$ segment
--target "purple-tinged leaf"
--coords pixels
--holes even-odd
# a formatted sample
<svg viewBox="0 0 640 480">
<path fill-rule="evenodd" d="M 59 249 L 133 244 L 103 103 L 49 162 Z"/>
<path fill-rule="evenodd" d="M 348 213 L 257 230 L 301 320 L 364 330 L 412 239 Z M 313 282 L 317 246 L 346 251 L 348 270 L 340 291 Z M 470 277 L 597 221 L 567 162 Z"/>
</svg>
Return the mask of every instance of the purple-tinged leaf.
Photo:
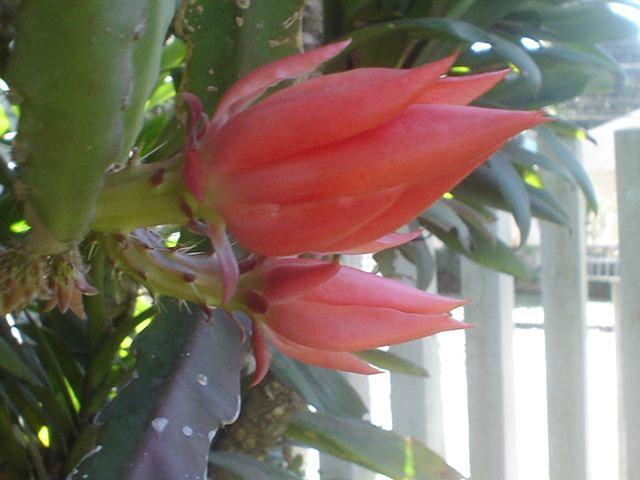
<svg viewBox="0 0 640 480">
<path fill-rule="evenodd" d="M 238 323 L 222 310 L 214 310 L 210 319 L 196 306 L 181 307 L 172 301 L 161 306 L 161 312 L 139 336 L 136 346 L 138 361 L 133 381 L 123 389 L 98 417 L 97 422 L 104 424 L 95 446 L 72 472 L 68 479 L 121 480 L 141 480 L 206 479 L 207 457 L 211 440 L 220 426 L 235 421 L 240 409 L 240 379 L 242 362 L 248 348 L 247 336 Z"/>
</svg>

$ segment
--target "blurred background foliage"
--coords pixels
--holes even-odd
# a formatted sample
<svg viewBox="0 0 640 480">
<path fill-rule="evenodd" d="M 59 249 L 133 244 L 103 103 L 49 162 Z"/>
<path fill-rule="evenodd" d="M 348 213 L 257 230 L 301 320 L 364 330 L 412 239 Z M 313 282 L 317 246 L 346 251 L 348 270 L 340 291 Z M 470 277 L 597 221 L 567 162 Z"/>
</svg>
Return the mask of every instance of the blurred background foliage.
<svg viewBox="0 0 640 480">
<path fill-rule="evenodd" d="M 209 324 L 198 307 L 149 291 L 121 271 L 109 255 L 104 235 L 92 233 L 77 240 L 91 283 L 100 293 L 83 299 L 84 319 L 77 308 L 64 312 L 36 300 L 0 320 L 0 479 L 132 478 L 202 478 L 208 464 L 212 477 L 296 479 L 302 476 L 301 458 L 293 453 L 292 444 L 313 447 L 396 479 L 458 479 L 462 476 L 426 447 L 368 424 L 365 405 L 340 373 L 300 364 L 276 353 L 271 375 L 258 388 L 249 388 L 246 338 L 238 338 L 238 320 L 219 312 Z M 299 51 L 302 29 L 307 46 L 353 38 L 348 54 L 326 66 L 325 73 L 370 66 L 410 68 L 460 51 L 452 76 L 513 68 L 506 80 L 476 102 L 483 106 L 520 109 L 546 109 L 559 119 L 515 139 L 415 221 L 452 249 L 486 266 L 526 279 L 530 272 L 510 245 L 495 237 L 491 225 L 497 208 L 512 214 L 524 245 L 535 217 L 563 225 L 567 219 L 560 204 L 545 190 L 540 171 L 559 176 L 583 190 L 589 209 L 596 210 L 595 195 L 588 178 L 562 138 L 588 138 L 567 104 L 577 97 L 602 95 L 625 84 L 623 66 L 601 46 L 638 37 L 638 26 L 612 8 L 610 1 L 498 0 L 325 0 L 322 4 L 300 0 L 192 0 L 182 3 L 153 1 L 156 14 L 140 17 L 145 27 L 173 17 L 168 33 L 142 46 L 135 59 L 158 58 L 157 63 L 141 61 L 130 75 L 144 84 L 138 119 L 131 124 L 136 133 L 135 156 L 149 163 L 164 160 L 184 146 L 186 107 L 176 94 L 188 90 L 202 99 L 206 113 L 212 113 L 223 92 L 240 76 L 265 63 Z M 31 254 L 20 248 L 30 229 L 16 182 L 14 137 L 45 145 L 44 135 L 58 135 L 53 144 L 68 140 L 57 132 L 20 133 L 20 98 L 12 82 L 56 99 L 60 109 L 78 113 L 65 121 L 79 124 L 97 122 L 103 102 L 72 90 L 87 80 L 70 58 L 91 47 L 80 31 L 66 31 L 49 18 L 38 19 L 38 7 L 49 0 L 3 0 L 0 4 L 0 75 L 6 82 L 0 102 L 0 249 L 3 261 L 23 254 L 25 269 Z M 434 271 L 433 255 L 423 242 L 413 242 L 376 256 L 378 271 L 393 277 L 398 255 L 417 265 L 417 286 L 426 288 Z M 67 176 L 42 196 L 52 225 L 71 214 L 58 204 L 72 209 L 84 177 Z M 12 40 L 45 34 L 46 42 L 58 56 L 45 66 L 14 46 Z M 426 374 L 408 361 L 378 351 L 362 353 L 368 361 L 393 371 L 419 375 Z M 121 21 L 120 3 L 88 0 L 85 7 L 108 22 Z M 99 179 L 106 165 L 86 161 L 86 152 L 71 161 L 81 162 L 87 174 Z M 174 414 L 183 419 L 179 430 L 162 443 L 155 434 L 174 427 L 164 421 Z M 45 188 L 50 180 L 46 160 L 32 173 Z M 193 245 L 202 240 L 175 227 L 166 231 Z M 52 126 L 61 121 L 60 112 L 45 112 L 39 121 Z M 64 1 L 55 15 L 78 7 L 76 2 Z M 93 55 L 130 55 L 108 47 Z M 41 265 L 48 272 L 57 257 L 51 254 Z M 127 139 L 101 121 L 107 135 Z M 30 75 L 23 79 L 11 67 L 19 64 Z M 153 449 L 153 459 L 140 456 L 142 446 Z M 4 294 L 12 278 L 5 274 L 0 283 Z M 96 183 L 86 198 L 96 197 L 100 186 Z M 105 72 L 115 83 L 122 72 Z M 618 5 L 635 8 L 633 2 L 618 1 Z M 131 0 L 144 10 L 147 1 Z"/>
</svg>

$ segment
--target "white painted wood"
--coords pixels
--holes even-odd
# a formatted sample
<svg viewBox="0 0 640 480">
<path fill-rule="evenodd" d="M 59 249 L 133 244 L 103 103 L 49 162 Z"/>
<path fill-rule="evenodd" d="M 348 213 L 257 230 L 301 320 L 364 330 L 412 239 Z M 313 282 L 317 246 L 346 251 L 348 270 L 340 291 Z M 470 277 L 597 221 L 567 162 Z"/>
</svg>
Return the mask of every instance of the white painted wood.
<svg viewBox="0 0 640 480">
<path fill-rule="evenodd" d="M 391 374 L 391 402 L 393 430 L 401 435 L 413 438 L 423 443 L 443 457 L 445 453 L 443 411 L 440 382 L 440 369 L 439 346 L 436 336 L 423 339 L 395 346 L 390 349 L 393 353 L 410 360 L 415 364 L 423 366 L 430 375 L 426 378 L 400 374 Z"/>
<path fill-rule="evenodd" d="M 391 406 L 393 426 L 393 430 L 401 435 L 416 439 L 444 457 L 445 451 L 444 429 L 440 366 L 439 345 L 437 335 L 391 347 L 390 351 L 423 367 L 429 374 L 427 378 L 395 373 L 390 374 L 391 392 Z M 395 264 L 397 269 L 408 283 L 415 285 L 416 272 L 415 266 L 401 256 L 397 256 Z M 427 290 L 435 294 L 437 290 L 437 282 L 435 278 Z"/>
<path fill-rule="evenodd" d="M 375 480 L 375 473 L 358 465 L 346 461 L 326 454 L 320 453 L 320 466 L 319 471 L 321 480 Z M 345 373 L 346 378 L 359 394 L 367 408 L 371 409 L 371 395 L 369 381 L 367 376 L 354 374 Z M 363 269 L 363 257 L 358 255 L 356 256 L 344 256 L 341 260 L 343 264 L 353 268 Z"/>
<path fill-rule="evenodd" d="M 616 131 L 615 140 L 616 150 L 617 194 L 619 230 L 620 272 L 619 299 L 615 326 L 618 352 L 618 380 L 620 428 L 620 478 L 627 480 L 640 480 L 640 182 L 640 130 Z"/>
<path fill-rule="evenodd" d="M 320 466 L 319 471 L 321 480 L 375 480 L 375 473 L 358 465 L 354 464 L 333 456 L 322 453 L 320 455 Z M 371 404 L 371 400 L 368 377 L 366 376 L 354 374 L 345 374 L 350 383 L 360 395 L 367 407 L 370 408 Z"/>
<path fill-rule="evenodd" d="M 513 328 L 512 313 L 514 305 L 514 283 L 512 277 L 492 271 L 463 258 L 462 267 L 462 296 L 473 300 L 465 307 L 465 321 L 477 327 L 466 330 L 466 357 L 469 422 L 469 440 L 471 479 L 476 480 L 512 480 L 517 478 L 515 424 L 515 410 L 513 366 Z M 499 213 L 495 229 L 503 239 L 508 237 L 508 218 Z"/>
<path fill-rule="evenodd" d="M 587 479 L 587 437 L 586 318 L 587 286 L 586 271 L 585 206 L 582 195 L 578 188 L 555 176 L 544 176 L 545 188 L 557 198 L 570 218 L 569 229 L 546 222 L 541 222 L 541 286 L 544 318 L 547 382 L 547 407 L 549 450 L 549 468 L 550 480 Z M 568 144 L 578 156 L 580 147 L 576 140 Z"/>
</svg>

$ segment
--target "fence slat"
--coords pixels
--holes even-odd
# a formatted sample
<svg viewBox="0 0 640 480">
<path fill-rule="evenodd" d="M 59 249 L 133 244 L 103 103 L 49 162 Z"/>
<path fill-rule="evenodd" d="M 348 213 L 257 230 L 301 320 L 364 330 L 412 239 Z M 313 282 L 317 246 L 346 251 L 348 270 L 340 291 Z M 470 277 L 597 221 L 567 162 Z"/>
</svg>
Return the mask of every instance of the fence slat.
<svg viewBox="0 0 640 480">
<path fill-rule="evenodd" d="M 427 338 L 392 347 L 392 352 L 417 364 L 424 367 L 429 373 L 429 377 L 425 378 L 399 374 L 391 374 L 391 404 L 393 427 L 394 431 L 404 436 L 413 438 L 423 443 L 441 455 L 445 456 L 443 414 L 440 383 L 440 361 L 438 353 L 439 345 L 436 337 Z"/>
<path fill-rule="evenodd" d="M 640 480 L 640 295 L 640 187 L 638 183 L 640 176 L 640 130 L 623 130 L 615 133 L 619 238 L 620 268 L 619 301 L 617 307 L 615 327 L 618 353 L 618 380 L 620 427 L 620 478 L 628 480 Z"/>
<path fill-rule="evenodd" d="M 541 223 L 541 281 L 547 371 L 547 407 L 549 450 L 549 480 L 565 480 L 569 478 L 587 479 L 586 390 L 586 310 L 587 294 L 585 228 L 585 206 L 581 193 L 573 186 L 555 176 L 544 177 L 546 188 L 559 200 L 570 219 L 569 229 L 545 222 Z M 568 145 L 579 155 L 579 145 L 575 141 Z"/>
<path fill-rule="evenodd" d="M 465 321 L 478 327 L 466 331 L 466 359 L 468 394 L 470 466 L 472 480 L 512 480 L 516 478 L 515 425 L 515 405 L 513 367 L 513 329 L 512 312 L 514 304 L 514 286 L 512 277 L 489 270 L 463 258 L 462 267 L 462 291 L 464 297 L 474 299 L 465 308 Z M 496 229 L 500 231 L 500 237 L 505 238 L 508 231 L 508 221 L 504 215 L 499 214 Z"/>
<path fill-rule="evenodd" d="M 427 378 L 392 373 L 390 377 L 391 391 L 391 406 L 393 430 L 402 435 L 413 438 L 423 443 L 441 455 L 445 456 L 444 426 L 440 367 L 439 342 L 436 335 L 422 339 L 391 347 L 390 351 L 426 369 L 429 375 Z M 394 261 L 396 270 L 404 281 L 415 286 L 417 275 L 416 267 L 399 254 Z M 434 279 L 427 290 L 433 293 L 437 293 L 437 280 Z"/>
<path fill-rule="evenodd" d="M 374 480 L 376 474 L 370 470 L 355 464 L 321 452 L 320 457 L 319 473 L 321 480 Z M 344 374 L 349 382 L 359 394 L 367 408 L 371 409 L 371 396 L 369 380 L 367 376 L 346 373 Z M 354 268 L 363 269 L 363 257 L 359 255 L 342 256 L 341 262 L 345 265 Z"/>
</svg>

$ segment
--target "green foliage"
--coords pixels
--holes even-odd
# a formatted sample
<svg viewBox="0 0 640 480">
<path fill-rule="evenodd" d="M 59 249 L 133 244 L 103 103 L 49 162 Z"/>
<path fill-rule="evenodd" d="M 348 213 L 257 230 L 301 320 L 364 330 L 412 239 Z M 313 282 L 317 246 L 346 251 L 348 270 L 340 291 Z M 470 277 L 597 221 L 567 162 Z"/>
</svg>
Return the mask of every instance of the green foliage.
<svg viewBox="0 0 640 480">
<path fill-rule="evenodd" d="M 367 413 L 367 409 L 358 394 L 341 373 L 335 371 L 300 363 L 278 352 L 274 352 L 272 370 L 285 382 L 304 400 L 318 411 L 325 412 L 338 416 L 361 418 Z"/>
<path fill-rule="evenodd" d="M 287 433 L 296 440 L 335 456 L 355 463 L 396 480 L 411 478 L 430 480 L 461 480 L 463 476 L 447 465 L 443 459 L 420 443 L 412 439 L 400 437 L 392 432 L 386 431 L 360 420 L 335 417 L 328 414 L 314 413 L 300 410 L 292 422 Z"/>
</svg>

